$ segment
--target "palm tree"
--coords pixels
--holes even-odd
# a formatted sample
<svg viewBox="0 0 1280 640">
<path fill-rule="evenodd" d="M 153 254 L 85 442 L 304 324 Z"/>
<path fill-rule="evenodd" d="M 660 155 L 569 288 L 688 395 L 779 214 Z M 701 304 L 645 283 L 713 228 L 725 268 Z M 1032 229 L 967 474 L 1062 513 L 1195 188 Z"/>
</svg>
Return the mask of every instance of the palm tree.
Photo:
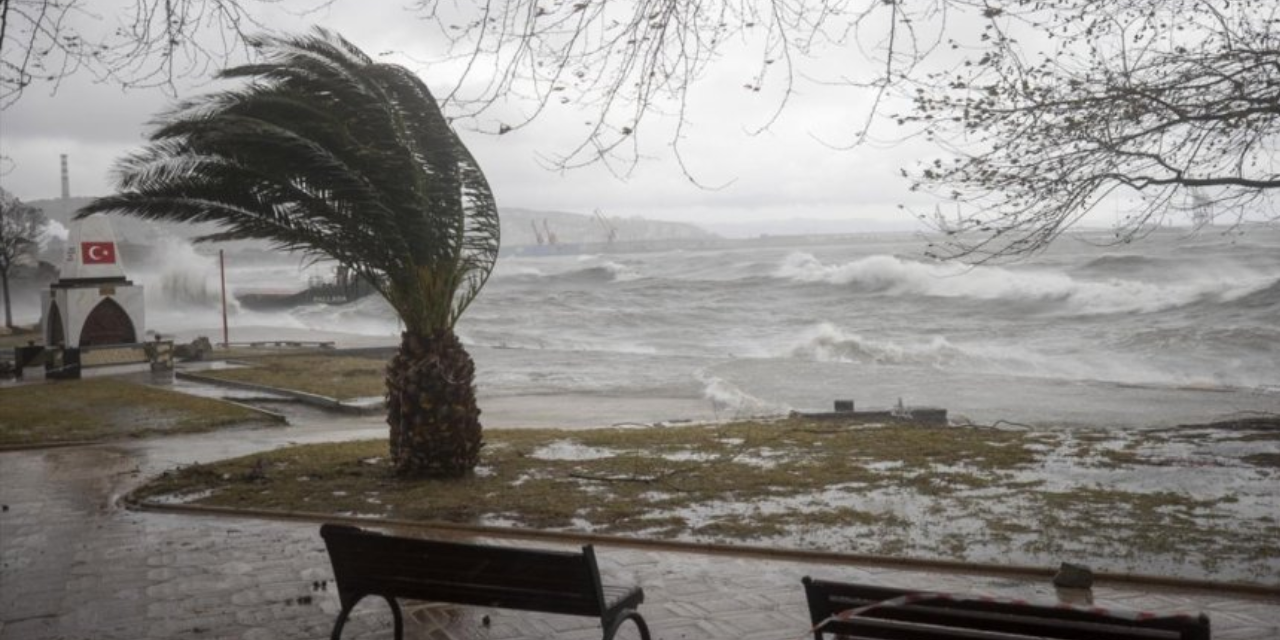
<svg viewBox="0 0 1280 640">
<path fill-rule="evenodd" d="M 452 329 L 486 282 L 499 252 L 499 220 L 492 193 L 477 163 L 450 127 L 424 82 L 401 66 L 377 63 L 341 36 L 319 28 L 305 36 L 254 38 L 263 62 L 223 70 L 218 77 L 249 80 L 239 88 L 190 100 L 160 117 L 147 147 L 117 164 L 119 193 L 96 200 L 79 211 L 80 218 L 98 212 L 119 212 L 151 220 L 220 224 L 219 232 L 200 237 L 198 242 L 264 238 L 280 249 L 327 257 L 349 266 L 387 300 L 405 324 L 400 349 L 386 368 L 391 457 L 399 476 L 459 477 L 475 467 L 483 444 L 474 387 L 474 364 Z"/>
</svg>

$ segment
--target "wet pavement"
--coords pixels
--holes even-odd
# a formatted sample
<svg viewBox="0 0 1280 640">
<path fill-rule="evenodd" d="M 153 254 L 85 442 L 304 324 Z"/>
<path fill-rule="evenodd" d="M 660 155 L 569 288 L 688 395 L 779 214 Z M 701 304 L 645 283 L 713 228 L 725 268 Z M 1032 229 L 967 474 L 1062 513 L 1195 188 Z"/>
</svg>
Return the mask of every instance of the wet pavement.
<svg viewBox="0 0 1280 640">
<path fill-rule="evenodd" d="M 219 459 L 301 442 L 386 436 L 381 417 L 335 418 L 291 408 L 294 426 L 245 429 L 115 444 L 0 453 L 0 640 L 120 638 L 326 638 L 339 608 L 328 560 L 314 523 L 134 512 L 120 507 L 119 498 L 145 478 L 182 464 Z M 655 637 L 668 640 L 733 638 L 787 640 L 810 637 L 800 578 L 807 575 L 880 584 L 1047 599 L 1054 595 L 1048 582 L 969 573 L 908 571 L 862 565 L 836 565 L 681 552 L 662 552 L 596 544 L 606 582 L 638 582 L 648 597 L 641 609 Z M 1103 584 L 1094 590 L 1097 603 L 1143 610 L 1208 611 L 1216 640 L 1280 638 L 1280 598 Z M 602 631 L 593 619 L 436 605 L 409 606 L 406 638 L 599 638 Z M 344 634 L 344 638 L 391 638 L 390 617 L 385 604 L 370 599 L 360 606 Z M 498 543 L 553 547 L 545 542 L 502 540 Z M 629 627 L 620 638 L 638 637 Z"/>
</svg>

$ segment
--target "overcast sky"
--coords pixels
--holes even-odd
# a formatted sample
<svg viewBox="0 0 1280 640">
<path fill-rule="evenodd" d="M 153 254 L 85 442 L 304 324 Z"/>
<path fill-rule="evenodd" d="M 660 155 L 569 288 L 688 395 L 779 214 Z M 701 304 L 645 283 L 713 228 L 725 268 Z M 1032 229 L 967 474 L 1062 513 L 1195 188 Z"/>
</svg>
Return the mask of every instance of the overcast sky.
<svg viewBox="0 0 1280 640">
<path fill-rule="evenodd" d="M 743 90 L 757 70 L 758 57 L 728 55 L 694 88 L 683 144 L 684 157 L 691 172 L 705 185 L 724 185 L 714 190 L 697 187 L 684 176 L 674 158 L 661 125 L 649 129 L 642 152 L 647 156 L 626 180 L 620 180 L 598 165 L 561 174 L 547 170 L 539 159 L 567 151 L 579 139 L 585 117 L 570 106 L 551 111 L 532 126 L 499 137 L 462 129 L 460 135 L 479 159 L 501 206 L 631 216 L 709 224 L 769 219 L 872 219 L 914 228 L 914 221 L 896 207 L 901 202 L 928 211 L 934 205 L 924 196 L 910 193 L 898 170 L 931 151 L 919 143 L 837 150 L 828 145 L 849 142 L 865 115 L 869 97 L 853 89 L 803 85 L 779 122 L 759 136 L 746 131 L 765 122 L 774 106 L 774 95 Z M 60 191 L 59 154 L 69 155 L 72 195 L 93 196 L 110 193 L 110 168 L 116 159 L 141 145 L 150 118 L 173 101 L 159 90 L 125 91 L 82 74 L 72 77 L 55 91 L 38 84 L 0 116 L 0 150 L 12 163 L 0 180 L 0 186 L 25 200 L 57 197 Z M 377 3 L 337 0 L 331 8 L 302 20 L 278 15 L 269 18 L 277 27 L 319 25 L 335 29 L 369 53 L 402 51 L 382 59 L 403 64 L 420 73 L 438 96 L 446 90 L 449 68 L 424 64 L 432 55 L 424 43 L 436 33 L 399 7 L 401 3 Z M 841 73 L 840 65 L 857 64 L 858 54 L 836 51 L 816 65 Z M 205 75 L 181 90 L 185 97 L 213 89 Z"/>
</svg>

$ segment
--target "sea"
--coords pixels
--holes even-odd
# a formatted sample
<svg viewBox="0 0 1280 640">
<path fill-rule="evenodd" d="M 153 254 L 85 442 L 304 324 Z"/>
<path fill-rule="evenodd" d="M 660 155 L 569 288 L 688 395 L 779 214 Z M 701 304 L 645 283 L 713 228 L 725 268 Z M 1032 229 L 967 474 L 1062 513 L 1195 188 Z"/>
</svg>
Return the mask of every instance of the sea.
<svg viewBox="0 0 1280 640">
<path fill-rule="evenodd" d="M 1163 229 L 1130 244 L 1113 245 L 1107 230 L 1067 234 L 1042 254 L 1008 264 L 969 265 L 926 258 L 928 238 L 913 233 L 759 238 L 627 249 L 624 243 L 587 253 L 501 257 L 487 287 L 455 328 L 477 363 L 477 388 L 482 408 L 494 407 L 493 419 L 505 424 L 582 426 L 716 420 L 830 410 L 836 400 L 853 400 L 857 409 L 945 408 L 952 423 L 1052 426 L 1151 427 L 1203 423 L 1280 411 L 1280 228 Z M 229 340 L 331 340 L 344 347 L 396 345 L 400 324 L 388 305 L 376 296 L 341 305 L 312 304 L 276 311 L 255 311 L 237 306 L 235 291 L 297 290 L 332 266 L 283 256 L 279 261 L 242 261 L 230 253 L 225 270 Z M 176 240 L 150 268 L 131 274 L 148 288 L 147 328 L 168 337 L 223 339 L 218 258 Z"/>
</svg>

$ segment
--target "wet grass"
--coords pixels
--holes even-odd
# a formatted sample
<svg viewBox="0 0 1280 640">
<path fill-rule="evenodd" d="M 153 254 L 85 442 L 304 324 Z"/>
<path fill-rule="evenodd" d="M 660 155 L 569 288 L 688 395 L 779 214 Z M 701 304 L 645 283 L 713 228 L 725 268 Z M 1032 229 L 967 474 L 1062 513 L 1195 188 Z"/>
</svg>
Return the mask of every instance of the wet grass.
<svg viewBox="0 0 1280 640">
<path fill-rule="evenodd" d="M 1280 469 L 1280 453 L 1259 453 L 1246 456 L 1242 459 L 1247 463 L 1259 467 L 1266 467 L 1276 469 Z"/>
<path fill-rule="evenodd" d="M 8 353 L 0 354 L 0 359 L 7 359 L 12 357 L 12 349 L 16 347 L 27 346 L 30 342 L 39 345 L 43 344 L 43 335 L 35 325 L 29 326 L 20 326 L 10 330 L 6 328 L 0 327 L 0 349 Z"/>
<path fill-rule="evenodd" d="M 1234 495 L 1195 499 L 1174 491 L 1053 481 L 1041 471 L 1047 459 L 1076 449 L 1080 434 L 1014 431 L 969 427 L 932 428 L 904 425 L 836 425 L 792 419 L 785 421 L 577 431 L 541 430 L 489 430 L 481 464 L 473 477 L 454 481 L 403 481 L 391 475 L 385 441 L 309 445 L 178 470 L 153 481 L 137 495 L 146 499 L 198 494 L 200 504 L 577 531 L 713 542 L 746 542 L 973 560 L 976 548 L 1001 561 L 1104 557 L 1128 569 L 1158 558 L 1180 569 L 1254 564 L 1264 575 L 1280 556 L 1280 528 L 1274 520 L 1232 512 L 1240 499 Z M 1104 473 L 1118 461 L 1100 455 L 1084 468 Z M 1141 435 L 1142 447 L 1158 446 L 1159 435 Z"/>
<path fill-rule="evenodd" d="M 340 355 L 309 352 L 289 354 L 279 353 L 266 355 L 248 354 L 242 350 L 236 360 L 251 365 L 245 368 L 212 370 L 200 372 L 202 376 L 296 390 L 341 400 L 383 395 L 385 391 L 385 376 L 386 358 Z"/>
<path fill-rule="evenodd" d="M 0 388 L 0 446 L 30 445 L 92 440 L 110 440 L 162 434 L 206 431 L 222 427 L 264 421 L 263 416 L 246 408 L 210 399 L 192 396 L 114 378 L 89 378 Z"/>
<path fill-rule="evenodd" d="M 304 446 L 181 470 L 144 487 L 141 497 L 214 489 L 201 503 L 372 514 L 417 519 L 443 519 L 472 523 L 495 517 L 528 527 L 555 528 L 586 521 L 592 529 L 611 532 L 678 526 L 680 517 L 655 515 L 655 511 L 673 511 L 718 502 L 753 502 L 844 487 L 850 492 L 901 483 L 908 475 L 904 470 L 933 465 L 976 465 L 956 474 L 959 479 L 1031 463 L 1033 458 L 1017 441 L 1022 435 L 1008 432 L 902 426 L 835 428 L 796 421 L 636 429 L 607 429 L 583 431 L 533 430 L 489 430 L 482 463 L 473 477 L 458 481 L 399 481 L 390 474 L 385 441 Z M 790 514 L 805 512 L 808 522 L 854 512 L 842 506 L 812 502 L 747 522 L 726 517 L 717 530 L 735 539 L 758 534 L 759 525 L 771 521 L 776 528 Z M 560 459 L 550 447 L 602 457 L 594 459 Z M 871 467 L 888 462 L 901 463 L 898 471 L 875 471 Z M 942 486 L 970 486 L 967 480 Z"/>
</svg>

